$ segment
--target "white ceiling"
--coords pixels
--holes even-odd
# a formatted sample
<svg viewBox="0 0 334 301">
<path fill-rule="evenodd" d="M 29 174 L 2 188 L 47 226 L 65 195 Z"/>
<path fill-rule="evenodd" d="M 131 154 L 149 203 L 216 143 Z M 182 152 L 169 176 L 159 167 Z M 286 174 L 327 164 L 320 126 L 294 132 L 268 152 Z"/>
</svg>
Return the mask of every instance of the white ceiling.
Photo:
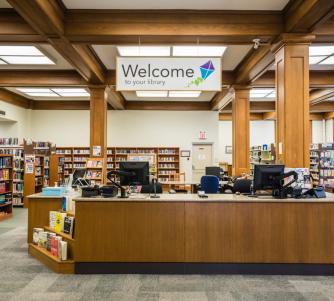
<svg viewBox="0 0 334 301">
<path fill-rule="evenodd" d="M 229 45 L 226 49 L 223 56 L 222 61 L 222 69 L 226 71 L 233 70 L 241 61 L 252 47 L 252 45 Z M 115 69 L 116 60 L 116 56 L 118 55 L 117 51 L 116 46 L 112 45 L 93 45 L 93 48 L 107 69 Z"/>
<path fill-rule="evenodd" d="M 5 69 L 18 69 L 22 70 L 23 69 L 27 70 L 34 69 L 42 70 L 49 69 L 57 70 L 58 69 L 62 70 L 75 69 L 54 49 L 51 45 L 43 44 L 38 44 L 38 47 L 44 54 L 52 59 L 56 64 L 54 65 L 4 65 L 0 64 L 0 70 Z M 12 44 L 10 45 L 14 45 L 16 44 Z M 27 45 L 29 44 L 24 44 Z"/>
<path fill-rule="evenodd" d="M 68 9 L 190 9 L 213 10 L 282 10 L 288 2 L 288 0 L 232 0 L 205 0 L 207 1 L 199 0 L 124 0 L 120 1 L 112 0 L 97 0 L 93 1 L 89 0 L 63 0 L 63 2 Z"/>
<path fill-rule="evenodd" d="M 195 102 L 200 101 L 204 101 L 209 102 L 213 98 L 216 93 L 217 92 L 202 92 L 200 96 L 196 98 L 161 98 L 155 97 L 149 98 L 137 97 L 135 92 L 133 91 L 123 91 L 122 93 L 125 99 L 129 101 L 164 101 L 168 102 L 173 101 L 191 101 Z"/>
</svg>

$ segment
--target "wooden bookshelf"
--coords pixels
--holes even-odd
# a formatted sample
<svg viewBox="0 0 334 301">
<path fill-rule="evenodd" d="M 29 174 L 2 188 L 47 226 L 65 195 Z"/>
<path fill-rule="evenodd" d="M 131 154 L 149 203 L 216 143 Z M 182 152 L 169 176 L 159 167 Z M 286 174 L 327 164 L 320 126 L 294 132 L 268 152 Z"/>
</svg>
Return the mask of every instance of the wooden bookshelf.
<svg viewBox="0 0 334 301">
<path fill-rule="evenodd" d="M 58 155 L 62 155 L 64 158 L 64 163 L 63 167 L 64 173 L 64 177 L 66 177 L 73 172 L 73 147 L 57 147 L 56 150 L 56 154 Z"/>
<path fill-rule="evenodd" d="M 28 208 L 28 200 L 27 196 L 37 193 L 41 192 L 43 187 L 45 183 L 44 175 L 45 171 L 44 166 L 44 155 L 31 155 L 34 156 L 34 164 L 33 168 L 32 173 L 26 173 L 26 161 L 25 164 L 24 185 L 24 207 Z"/>
<path fill-rule="evenodd" d="M 94 184 L 104 184 L 106 181 L 106 166 L 105 159 L 103 158 L 97 158 L 93 157 L 95 158 L 88 158 L 86 164 L 86 173 L 85 178 L 89 180 Z"/>
<path fill-rule="evenodd" d="M 50 157 L 49 176 L 50 177 L 49 182 L 49 186 L 55 186 L 55 182 L 56 183 L 59 185 L 63 184 L 64 180 L 64 167 L 63 169 L 64 161 L 64 156 L 55 154 L 52 154 Z"/>
<path fill-rule="evenodd" d="M 13 195 L 13 206 L 23 206 L 23 197 L 24 175 L 24 153 L 23 146 L 17 145 L 0 145 L 0 154 L 5 155 L 5 154 L 12 155 L 13 157 L 13 185 L 12 189 Z"/>
<path fill-rule="evenodd" d="M 0 201 L 1 199 L 0 208 L 0 221 L 8 218 L 12 216 L 13 198 L 13 155 L 7 154 L 0 154 Z"/>
<path fill-rule="evenodd" d="M 45 249 L 35 245 L 31 243 L 29 243 L 29 248 L 28 250 L 30 255 L 37 259 L 48 267 L 52 270 L 57 273 L 64 274 L 74 274 L 74 262 L 75 261 L 71 260 L 62 261 L 55 257 L 51 255 L 51 253 Z"/>
<path fill-rule="evenodd" d="M 253 173 L 255 164 L 274 164 L 275 162 L 275 149 L 274 144 L 269 144 L 271 145 L 266 145 L 252 146 L 250 149 L 250 169 L 252 175 Z"/>
<path fill-rule="evenodd" d="M 107 158 L 105 164 L 106 172 L 112 170 L 119 170 L 119 162 L 131 160 L 131 156 L 135 155 L 140 156 L 151 155 L 151 154 L 155 155 L 155 164 L 150 166 L 150 172 L 158 178 L 160 182 L 167 182 L 170 174 L 180 173 L 180 152 L 178 147 L 107 147 Z M 73 164 L 71 169 L 65 169 L 66 172 L 74 172 L 74 164 L 77 162 L 81 163 L 86 162 L 89 157 L 89 147 L 61 147 L 57 149 L 57 154 L 61 154 L 68 158 L 67 160 Z M 84 167 L 87 171 L 86 163 Z M 82 167 L 83 163 L 79 166 Z"/>
</svg>

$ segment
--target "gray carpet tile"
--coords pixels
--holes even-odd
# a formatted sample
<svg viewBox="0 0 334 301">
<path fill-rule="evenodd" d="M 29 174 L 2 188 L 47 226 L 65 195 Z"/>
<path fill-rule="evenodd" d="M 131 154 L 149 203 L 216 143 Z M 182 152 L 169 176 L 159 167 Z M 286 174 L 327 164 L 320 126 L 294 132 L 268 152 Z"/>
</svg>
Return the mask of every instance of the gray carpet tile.
<svg viewBox="0 0 334 301">
<path fill-rule="evenodd" d="M 295 276 L 207 275 L 57 275 L 36 260 L 28 255 L 26 239 L 27 209 L 15 209 L 13 218 L 0 223 L 0 301 L 111 301 L 231 301 L 334 301 L 334 277 L 316 276 Z"/>
</svg>

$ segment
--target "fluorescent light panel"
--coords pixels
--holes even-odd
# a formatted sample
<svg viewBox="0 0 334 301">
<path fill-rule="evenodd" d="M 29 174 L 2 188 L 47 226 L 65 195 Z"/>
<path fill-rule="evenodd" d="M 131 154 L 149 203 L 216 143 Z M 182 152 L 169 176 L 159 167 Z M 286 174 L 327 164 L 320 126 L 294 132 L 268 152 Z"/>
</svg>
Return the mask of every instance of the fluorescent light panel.
<svg viewBox="0 0 334 301">
<path fill-rule="evenodd" d="M 117 48 L 120 55 L 123 56 L 170 56 L 170 47 L 168 46 L 118 46 Z"/>
<path fill-rule="evenodd" d="M 45 96 L 50 97 L 48 96 L 57 97 L 61 96 L 64 97 L 88 97 L 90 94 L 83 88 L 17 88 L 17 90 L 30 96 Z"/>
<path fill-rule="evenodd" d="M 83 92 L 87 93 L 87 91 L 83 88 L 52 88 L 53 91 L 57 93 L 83 93 Z"/>
<path fill-rule="evenodd" d="M 201 92 L 202 91 L 169 91 L 168 96 L 172 98 L 188 98 L 186 97 L 192 98 L 196 98 L 200 96 Z"/>
<path fill-rule="evenodd" d="M 215 56 L 219 57 L 223 56 L 224 52 L 226 48 L 225 46 L 173 46 L 173 56 Z"/>
<path fill-rule="evenodd" d="M 90 94 L 86 92 L 76 92 L 74 93 L 58 93 L 60 96 L 65 97 L 88 97 Z"/>
<path fill-rule="evenodd" d="M 45 56 L 6 56 L 0 55 L 0 59 L 4 60 L 5 62 L 9 64 L 22 65 L 50 65 L 55 64 L 55 63 Z"/>
<path fill-rule="evenodd" d="M 334 63 L 334 56 L 331 56 L 329 57 L 323 61 L 318 64 L 325 65 L 333 65 Z"/>
<path fill-rule="evenodd" d="M 59 97 L 59 95 L 53 92 L 27 92 L 26 94 L 30 96 L 41 97 Z"/>
<path fill-rule="evenodd" d="M 18 91 L 25 93 L 51 93 L 52 91 L 50 89 L 46 88 L 17 88 Z"/>
<path fill-rule="evenodd" d="M 138 97 L 167 97 L 168 92 L 166 91 L 136 91 L 137 98 Z"/>
<path fill-rule="evenodd" d="M 0 46 L 0 55 L 16 56 L 22 56 L 20 55 L 27 56 L 44 56 L 44 54 L 34 46 Z"/>
<path fill-rule="evenodd" d="M 309 47 L 309 55 L 312 56 L 317 56 L 322 55 L 327 56 L 333 54 L 334 54 L 334 46 L 313 46 Z"/>
<path fill-rule="evenodd" d="M 309 59 L 309 64 L 312 65 L 318 64 L 318 63 L 323 60 L 328 56 L 310 56 Z"/>
</svg>

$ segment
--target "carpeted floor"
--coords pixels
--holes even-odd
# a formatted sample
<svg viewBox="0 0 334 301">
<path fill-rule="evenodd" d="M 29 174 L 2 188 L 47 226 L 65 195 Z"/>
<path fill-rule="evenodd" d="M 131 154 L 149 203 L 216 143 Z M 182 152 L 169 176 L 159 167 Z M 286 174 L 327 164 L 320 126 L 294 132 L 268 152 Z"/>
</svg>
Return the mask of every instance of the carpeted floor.
<svg viewBox="0 0 334 301">
<path fill-rule="evenodd" d="M 180 301 L 203 301 L 266 300 L 270 301 L 301 300 L 312 300 L 316 301 L 329 300 L 334 300 L 334 277 L 267 276 L 239 276 L 217 275 L 211 276 L 191 275 L 187 276 L 147 275 L 58 275 L 49 270 L 27 254 L 26 234 L 27 214 L 26 209 L 15 209 L 14 218 L 0 223 L 0 301 L 32 301 L 85 300 L 89 301 L 102 300 L 125 301 L 167 301 L 171 300 Z"/>
</svg>

